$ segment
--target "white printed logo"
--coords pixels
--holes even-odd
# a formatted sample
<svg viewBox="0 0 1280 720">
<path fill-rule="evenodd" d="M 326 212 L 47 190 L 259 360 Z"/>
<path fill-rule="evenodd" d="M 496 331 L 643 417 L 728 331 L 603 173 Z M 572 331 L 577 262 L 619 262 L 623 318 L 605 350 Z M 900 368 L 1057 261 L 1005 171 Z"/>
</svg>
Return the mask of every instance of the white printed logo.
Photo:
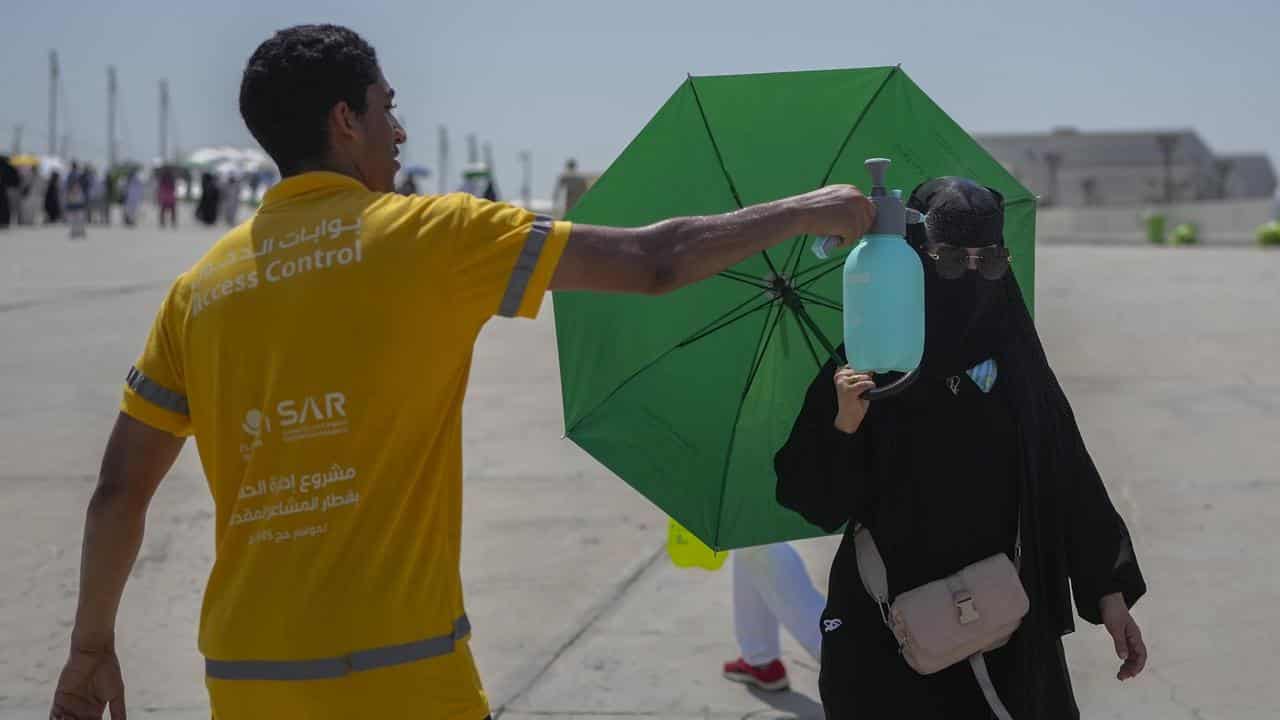
<svg viewBox="0 0 1280 720">
<path fill-rule="evenodd" d="M 947 386 L 954 395 L 958 395 L 959 391 L 960 380 L 959 376 L 951 376 L 946 381 Z"/>
<path fill-rule="evenodd" d="M 250 459 L 255 449 L 262 446 L 262 435 L 271 430 L 271 423 L 269 418 L 258 409 L 254 408 L 247 411 L 242 426 L 242 430 L 249 438 L 249 442 L 240 444 L 240 452 L 246 462 Z"/>
<path fill-rule="evenodd" d="M 276 413 L 282 432 L 283 441 L 288 442 L 316 437 L 336 435 L 348 432 L 349 428 L 345 405 L 346 397 L 342 392 L 330 392 L 323 395 L 307 396 L 297 401 L 287 400 L 279 402 L 276 406 Z"/>
<path fill-rule="evenodd" d="M 347 414 L 345 393 L 340 392 L 329 392 L 305 397 L 280 401 L 274 407 L 275 424 L 281 432 L 281 439 L 287 443 L 313 438 L 343 434 L 349 431 L 350 425 Z M 245 462 L 250 460 L 255 450 L 264 445 L 264 436 L 272 431 L 272 419 L 267 412 L 255 407 L 246 412 L 240 429 L 247 437 L 240 445 L 240 452 Z"/>
<path fill-rule="evenodd" d="M 829 633 L 834 631 L 842 625 L 842 620 L 837 618 L 823 620 L 823 627 L 824 631 Z"/>
</svg>

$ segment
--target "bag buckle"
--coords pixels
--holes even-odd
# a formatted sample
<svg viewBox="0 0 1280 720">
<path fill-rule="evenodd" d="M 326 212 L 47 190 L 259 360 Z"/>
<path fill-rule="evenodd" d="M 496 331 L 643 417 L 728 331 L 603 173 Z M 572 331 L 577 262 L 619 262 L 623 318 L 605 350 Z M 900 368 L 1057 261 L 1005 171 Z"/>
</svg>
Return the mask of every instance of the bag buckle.
<svg viewBox="0 0 1280 720">
<path fill-rule="evenodd" d="M 876 598 L 876 603 L 881 615 L 882 621 L 886 627 L 892 628 L 893 626 L 891 619 L 892 610 L 890 605 L 880 598 Z"/>
<path fill-rule="evenodd" d="M 956 594 L 954 597 L 955 604 L 959 611 L 959 623 L 962 625 L 968 625 L 980 619 L 980 615 L 974 604 L 972 594 L 966 591 L 966 592 Z"/>
</svg>

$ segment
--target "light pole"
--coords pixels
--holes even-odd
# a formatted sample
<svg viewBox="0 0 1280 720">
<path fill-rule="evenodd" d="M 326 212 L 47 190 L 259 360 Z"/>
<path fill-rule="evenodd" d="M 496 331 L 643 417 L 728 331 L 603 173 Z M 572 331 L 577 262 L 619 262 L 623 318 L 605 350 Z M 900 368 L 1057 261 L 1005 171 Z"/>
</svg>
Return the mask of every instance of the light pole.
<svg viewBox="0 0 1280 720">
<path fill-rule="evenodd" d="M 1174 200 L 1174 188 L 1172 172 L 1172 166 L 1173 154 L 1179 139 L 1178 135 L 1170 133 L 1165 133 L 1155 136 L 1162 156 L 1164 175 L 1164 202 L 1170 205 Z"/>
</svg>

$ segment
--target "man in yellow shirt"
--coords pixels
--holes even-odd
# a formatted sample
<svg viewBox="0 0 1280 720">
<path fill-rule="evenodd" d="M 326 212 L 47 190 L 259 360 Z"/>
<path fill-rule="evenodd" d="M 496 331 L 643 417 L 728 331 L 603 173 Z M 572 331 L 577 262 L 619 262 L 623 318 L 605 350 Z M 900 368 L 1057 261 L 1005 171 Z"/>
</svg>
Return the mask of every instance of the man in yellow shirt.
<svg viewBox="0 0 1280 720">
<path fill-rule="evenodd" d="M 114 648 L 115 615 L 141 541 L 147 504 L 189 435 L 194 435 L 215 507 L 216 553 L 202 608 L 199 639 L 214 718 L 339 718 L 404 716 L 479 720 L 490 712 L 470 653 L 459 571 L 461 510 L 461 411 L 475 338 L 492 315 L 535 317 L 547 289 L 660 294 L 705 278 L 751 255 L 802 233 L 858 238 L 869 226 L 874 209 L 852 186 L 835 186 L 719 216 L 674 219 L 634 230 L 572 225 L 462 194 L 431 197 L 394 195 L 398 147 L 407 137 L 392 113 L 394 96 L 368 43 L 346 28 L 324 25 L 283 29 L 256 49 L 244 73 L 239 101 L 246 124 L 286 178 L 269 191 L 255 216 L 230 232 L 171 286 L 138 362 L 127 374 L 123 400 L 87 513 L 80 594 L 69 657 L 53 699 L 53 718 L 124 717 L 124 688 Z"/>
</svg>

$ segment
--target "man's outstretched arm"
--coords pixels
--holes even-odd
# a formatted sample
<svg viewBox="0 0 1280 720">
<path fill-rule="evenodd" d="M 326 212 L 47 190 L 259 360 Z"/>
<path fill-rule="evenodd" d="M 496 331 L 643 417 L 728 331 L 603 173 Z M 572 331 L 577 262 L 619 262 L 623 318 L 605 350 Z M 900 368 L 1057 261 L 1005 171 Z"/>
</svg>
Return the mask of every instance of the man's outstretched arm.
<svg viewBox="0 0 1280 720">
<path fill-rule="evenodd" d="M 98 718 L 109 704 L 113 720 L 124 717 L 124 687 L 114 648 L 115 621 L 123 590 L 142 542 L 147 507 L 158 485 L 173 464 L 185 440 L 149 426 L 121 413 L 117 418 L 103 457 L 99 480 L 87 510 L 82 553 L 79 596 L 69 658 L 58 681 L 50 717 L 60 719 Z"/>
<path fill-rule="evenodd" d="M 847 243 L 861 237 L 871 225 L 875 212 L 873 204 L 851 185 L 832 185 L 801 195 L 752 206 L 722 215 L 675 218 L 644 227 L 627 229 L 575 224 L 550 286 L 554 290 L 583 290 L 659 295 L 712 276 L 750 256 L 801 234 L 839 236 Z"/>
</svg>

